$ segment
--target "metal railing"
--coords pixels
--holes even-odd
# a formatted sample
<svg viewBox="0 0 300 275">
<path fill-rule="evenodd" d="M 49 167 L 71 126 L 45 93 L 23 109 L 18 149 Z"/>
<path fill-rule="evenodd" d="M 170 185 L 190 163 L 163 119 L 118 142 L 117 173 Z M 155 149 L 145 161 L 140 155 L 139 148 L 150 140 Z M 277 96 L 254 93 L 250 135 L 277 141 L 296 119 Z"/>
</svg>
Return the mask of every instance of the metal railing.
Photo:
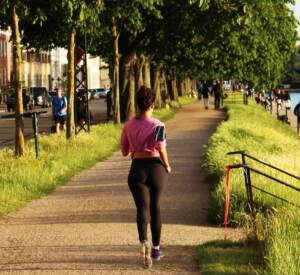
<svg viewBox="0 0 300 275">
<path fill-rule="evenodd" d="M 27 118 L 31 118 L 32 120 L 32 126 L 34 134 L 35 146 L 36 158 L 40 157 L 39 156 L 39 148 L 38 129 L 38 117 L 39 115 L 47 113 L 47 111 L 29 111 L 31 112 L 26 112 L 20 115 L 21 116 Z M 9 115 L 5 115 L 0 118 L 4 118 L 2 119 L 10 118 L 15 118 L 16 116 L 15 114 L 11 114 Z"/>
<path fill-rule="evenodd" d="M 251 180 L 251 172 L 253 172 L 271 180 L 287 188 L 292 189 L 300 193 L 300 188 L 293 185 L 282 180 L 278 179 L 263 172 L 255 168 L 249 166 L 246 162 L 246 157 L 256 162 L 268 167 L 281 173 L 289 176 L 300 181 L 300 177 L 292 174 L 282 169 L 268 163 L 264 161 L 258 159 L 248 154 L 244 151 L 236 151 L 227 153 L 227 155 L 241 155 L 242 164 L 228 165 L 232 169 L 236 169 L 243 168 L 243 172 L 244 176 L 246 190 L 248 206 L 250 211 L 253 216 L 255 216 L 255 209 L 253 199 L 253 188 L 263 193 L 271 196 L 277 199 L 294 206 L 300 209 L 300 206 L 288 200 L 254 185 Z"/>
</svg>

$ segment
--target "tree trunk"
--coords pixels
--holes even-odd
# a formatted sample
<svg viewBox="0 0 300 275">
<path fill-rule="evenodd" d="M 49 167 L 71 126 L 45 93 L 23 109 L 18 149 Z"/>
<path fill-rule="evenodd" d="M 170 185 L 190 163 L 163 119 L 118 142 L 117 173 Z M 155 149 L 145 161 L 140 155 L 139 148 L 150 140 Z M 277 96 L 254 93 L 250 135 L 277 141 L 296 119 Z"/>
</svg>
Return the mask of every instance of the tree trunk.
<svg viewBox="0 0 300 275">
<path fill-rule="evenodd" d="M 114 48 L 113 55 L 113 88 L 114 108 L 114 122 L 115 124 L 119 124 L 121 123 L 120 114 L 120 102 L 119 81 L 119 49 L 118 45 L 119 41 L 119 34 L 117 34 L 116 24 L 115 23 L 114 18 L 113 18 L 111 30 L 112 31 L 113 43 L 113 50 Z"/>
<path fill-rule="evenodd" d="M 136 86 L 137 92 L 143 84 L 143 71 L 144 61 L 145 61 L 143 57 L 142 57 L 138 59 L 136 63 L 136 74 L 135 72 L 136 80 Z"/>
<path fill-rule="evenodd" d="M 22 94 L 21 71 L 21 55 L 20 42 L 19 21 L 18 16 L 16 13 L 16 5 L 10 0 L 10 24 L 12 31 L 13 55 L 13 59 L 14 87 L 16 96 L 15 115 L 15 156 L 19 157 L 24 155 L 25 148 L 24 133 L 24 123 L 22 115 L 23 113 L 23 101 Z"/>
<path fill-rule="evenodd" d="M 129 86 L 130 78 L 131 62 L 127 63 L 127 62 L 126 58 L 121 58 L 120 63 L 120 85 L 121 89 L 120 98 L 120 114 L 121 122 L 125 122 L 127 118 L 128 105 L 128 101 L 130 101 L 129 96 Z"/>
<path fill-rule="evenodd" d="M 129 93 L 129 86 L 131 69 L 135 61 L 136 55 L 135 51 L 132 51 L 128 54 L 122 54 L 122 58 L 120 60 L 120 83 L 122 88 L 120 96 L 120 112 L 121 120 L 122 122 L 126 121 L 127 117 L 127 109 L 129 105 L 129 101 L 131 101 Z"/>
<path fill-rule="evenodd" d="M 180 79 L 178 81 L 178 94 L 179 96 L 183 96 L 184 94 L 184 80 Z"/>
<path fill-rule="evenodd" d="M 75 132 L 74 111 L 74 100 L 75 86 L 74 88 L 75 82 L 75 62 L 74 58 L 75 52 L 75 29 L 73 28 L 72 27 L 68 34 L 68 91 L 67 95 L 68 101 L 67 113 L 66 136 L 67 139 L 71 139 L 75 138 Z"/>
<path fill-rule="evenodd" d="M 169 91 L 168 86 L 168 82 L 166 77 L 166 73 L 164 71 L 162 74 L 162 82 L 163 88 L 164 86 L 163 93 L 161 90 L 162 101 L 164 106 L 166 105 L 166 101 L 170 99 Z"/>
<path fill-rule="evenodd" d="M 158 108 L 162 108 L 162 100 L 161 96 L 160 81 L 160 67 L 158 64 L 154 69 L 154 83 L 155 101 L 155 106 Z"/>
<path fill-rule="evenodd" d="M 178 95 L 177 82 L 176 78 L 172 80 L 172 93 L 174 100 L 177 100 L 178 99 Z"/>
<path fill-rule="evenodd" d="M 126 120 L 128 120 L 134 116 L 135 114 L 135 80 L 134 65 L 131 65 L 130 71 L 129 82 L 129 96 L 127 106 L 127 116 Z"/>
<path fill-rule="evenodd" d="M 150 67 L 150 63 L 148 58 L 146 58 L 145 61 L 143 68 L 143 78 L 144 86 L 148 88 L 151 88 L 151 78 Z"/>
<path fill-rule="evenodd" d="M 182 82 L 182 92 L 183 96 L 186 96 L 186 78 L 184 78 L 184 80 Z"/>
</svg>

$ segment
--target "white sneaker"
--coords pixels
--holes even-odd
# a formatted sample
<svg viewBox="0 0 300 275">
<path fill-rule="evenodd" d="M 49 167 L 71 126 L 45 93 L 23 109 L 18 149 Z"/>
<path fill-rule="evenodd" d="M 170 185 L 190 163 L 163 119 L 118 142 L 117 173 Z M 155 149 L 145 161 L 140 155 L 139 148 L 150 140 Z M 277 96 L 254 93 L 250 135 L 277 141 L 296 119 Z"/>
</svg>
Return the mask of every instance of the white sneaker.
<svg viewBox="0 0 300 275">
<path fill-rule="evenodd" d="M 148 269 L 152 267 L 151 249 L 151 246 L 149 242 L 147 241 L 143 241 L 141 244 L 141 248 L 140 253 L 143 258 L 143 265 L 145 269 Z"/>
</svg>

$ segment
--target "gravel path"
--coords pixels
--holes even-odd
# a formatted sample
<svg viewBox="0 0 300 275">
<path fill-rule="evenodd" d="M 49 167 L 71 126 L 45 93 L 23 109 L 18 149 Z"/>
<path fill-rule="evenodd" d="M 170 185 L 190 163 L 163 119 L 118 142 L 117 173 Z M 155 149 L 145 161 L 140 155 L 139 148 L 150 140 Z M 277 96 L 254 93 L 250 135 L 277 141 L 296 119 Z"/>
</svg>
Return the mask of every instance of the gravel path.
<svg viewBox="0 0 300 275">
<path fill-rule="evenodd" d="M 151 270 L 143 270 L 138 253 L 138 247 L 137 232 L 135 222 L 135 207 L 126 183 L 130 160 L 122 157 L 119 152 L 114 153 L 110 158 L 75 176 L 64 186 L 58 188 L 49 196 L 32 202 L 22 209 L 0 219 L 0 272 L 10 274 L 145 274 L 199 274 L 195 260 L 197 245 L 210 240 L 223 238 L 223 229 L 208 225 L 205 220 L 209 196 L 208 184 L 205 183 L 201 166 L 202 147 L 214 131 L 217 125 L 225 117 L 222 111 L 203 110 L 202 104 L 198 102 L 184 107 L 177 113 L 175 117 L 166 123 L 168 138 L 168 149 L 173 172 L 170 176 L 163 196 L 162 207 L 163 225 L 162 240 L 165 250 L 166 257 L 154 264 Z M 234 238 L 241 237 L 241 232 L 234 230 L 229 230 L 229 237 Z"/>
</svg>

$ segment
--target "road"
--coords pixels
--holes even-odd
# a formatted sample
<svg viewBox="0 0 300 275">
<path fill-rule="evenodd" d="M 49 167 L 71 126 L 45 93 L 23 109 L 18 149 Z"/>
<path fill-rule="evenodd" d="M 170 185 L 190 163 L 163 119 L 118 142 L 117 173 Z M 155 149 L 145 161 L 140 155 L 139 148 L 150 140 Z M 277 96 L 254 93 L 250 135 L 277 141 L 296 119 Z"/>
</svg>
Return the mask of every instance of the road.
<svg viewBox="0 0 300 275">
<path fill-rule="evenodd" d="M 10 114 L 14 113 L 5 111 L 6 106 L 1 104 L 0 108 L 0 147 L 10 146 L 14 145 L 15 125 L 14 118 L 8 119 L 2 119 L 1 117 Z M 102 123 L 106 121 L 106 104 L 104 99 L 94 99 L 89 101 L 93 119 L 92 119 L 91 123 L 94 124 Z M 36 107 L 35 111 L 47 111 L 47 113 L 40 115 L 38 119 L 38 127 L 39 133 L 50 133 L 50 129 L 53 124 L 51 110 L 51 108 L 44 109 Z M 24 118 L 24 133 L 26 139 L 33 137 L 32 119 L 30 118 Z"/>
</svg>

